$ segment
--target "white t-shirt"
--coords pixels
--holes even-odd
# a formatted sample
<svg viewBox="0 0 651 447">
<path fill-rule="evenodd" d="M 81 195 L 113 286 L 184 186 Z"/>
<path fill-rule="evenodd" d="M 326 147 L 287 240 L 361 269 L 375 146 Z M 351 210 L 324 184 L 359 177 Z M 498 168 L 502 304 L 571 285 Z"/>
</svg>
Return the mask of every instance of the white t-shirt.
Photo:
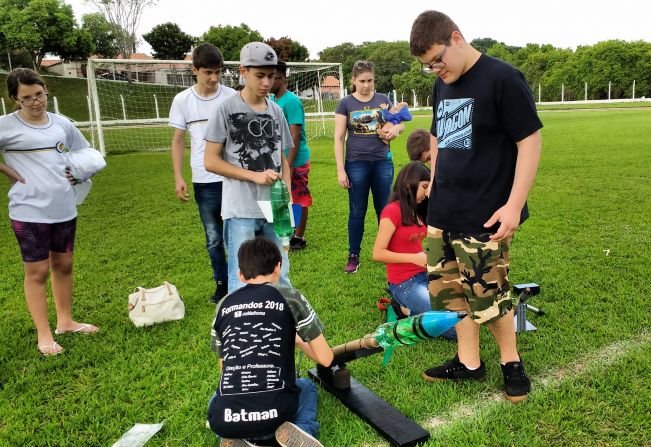
<svg viewBox="0 0 651 447">
<path fill-rule="evenodd" d="M 198 94 L 194 86 L 187 89 L 177 94 L 172 103 L 169 116 L 169 126 L 189 132 L 190 134 L 192 181 L 196 183 L 212 183 L 224 180 L 222 176 L 206 171 L 204 164 L 205 141 L 204 137 L 208 120 L 214 113 L 217 104 L 230 96 L 235 95 L 236 91 L 220 84 L 217 91 L 213 96 L 203 97 Z"/>
<path fill-rule="evenodd" d="M 5 163 L 23 177 L 26 183 L 16 182 L 8 192 L 9 204 L 9 217 L 14 220 L 27 222 L 50 223 L 64 222 L 77 217 L 75 194 L 74 189 L 65 176 L 67 161 L 63 148 L 68 148 L 72 151 L 90 147 L 88 142 L 77 128 L 67 119 L 58 115 L 47 113 L 49 123 L 42 125 L 35 125 L 27 123 L 20 118 L 17 111 L 0 117 L 0 147 Z"/>
</svg>

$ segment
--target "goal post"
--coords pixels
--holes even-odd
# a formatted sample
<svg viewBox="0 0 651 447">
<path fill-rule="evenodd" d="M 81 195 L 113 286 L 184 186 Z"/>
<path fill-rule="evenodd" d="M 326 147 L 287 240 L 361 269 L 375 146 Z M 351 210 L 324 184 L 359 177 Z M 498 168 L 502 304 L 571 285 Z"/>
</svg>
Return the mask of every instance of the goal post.
<svg viewBox="0 0 651 447">
<path fill-rule="evenodd" d="M 191 61 L 98 59 L 88 59 L 87 76 L 90 109 L 90 127 L 92 143 L 104 154 L 140 151 L 161 151 L 170 149 L 173 130 L 168 124 L 169 111 L 174 95 L 195 84 L 191 69 Z M 333 134 L 333 118 L 337 103 L 344 96 L 343 75 L 340 63 L 288 62 L 287 88 L 298 96 L 303 103 L 306 114 L 306 133 L 308 140 Z M 239 62 L 226 61 L 220 84 L 235 88 L 239 82 Z"/>
</svg>

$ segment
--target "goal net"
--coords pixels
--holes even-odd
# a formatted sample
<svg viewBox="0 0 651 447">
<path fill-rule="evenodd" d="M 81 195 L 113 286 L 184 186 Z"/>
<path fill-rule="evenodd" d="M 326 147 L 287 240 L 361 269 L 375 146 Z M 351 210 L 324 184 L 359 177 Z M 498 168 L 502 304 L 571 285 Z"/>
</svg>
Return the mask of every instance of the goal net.
<svg viewBox="0 0 651 447">
<path fill-rule="evenodd" d="M 173 129 L 167 126 L 170 107 L 174 96 L 181 91 L 193 85 L 195 81 L 191 69 L 191 61 L 182 61 L 89 59 L 87 67 L 87 78 L 91 110 L 90 125 L 92 143 L 104 154 L 139 151 L 162 151 L 170 148 Z M 333 117 L 337 102 L 343 95 L 342 74 L 341 65 L 334 63 L 306 63 L 288 62 L 288 78 L 287 87 L 302 100 L 306 114 L 306 133 L 308 140 L 333 134 Z M 221 84 L 235 88 L 239 82 L 239 62 L 225 62 Z"/>
</svg>

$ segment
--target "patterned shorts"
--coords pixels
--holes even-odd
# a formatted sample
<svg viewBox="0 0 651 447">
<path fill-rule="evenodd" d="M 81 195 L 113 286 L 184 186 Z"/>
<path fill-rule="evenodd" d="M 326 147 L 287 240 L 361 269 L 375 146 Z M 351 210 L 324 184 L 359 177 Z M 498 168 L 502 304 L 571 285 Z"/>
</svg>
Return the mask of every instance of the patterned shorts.
<svg viewBox="0 0 651 447">
<path fill-rule="evenodd" d="M 427 263 L 430 297 L 433 310 L 444 310 L 467 311 L 472 319 L 479 324 L 489 323 L 498 319 L 512 308 L 508 276 L 509 266 L 509 243 L 504 241 L 494 242 L 489 239 L 490 233 L 468 235 L 448 232 L 429 226 L 426 242 Z"/>
<path fill-rule="evenodd" d="M 70 253 L 74 251 L 74 242 L 76 231 L 76 226 L 77 218 L 65 222 L 55 223 L 42 223 L 26 222 L 11 220 L 11 224 L 20 248 L 23 262 L 36 262 L 47 260 L 50 252 L 63 253 Z"/>
<path fill-rule="evenodd" d="M 309 160 L 303 165 L 298 167 L 292 168 L 291 183 L 291 194 L 293 203 L 299 204 L 303 207 L 308 207 L 312 205 L 312 197 L 308 187 L 308 180 L 310 168 L 311 165 Z"/>
</svg>

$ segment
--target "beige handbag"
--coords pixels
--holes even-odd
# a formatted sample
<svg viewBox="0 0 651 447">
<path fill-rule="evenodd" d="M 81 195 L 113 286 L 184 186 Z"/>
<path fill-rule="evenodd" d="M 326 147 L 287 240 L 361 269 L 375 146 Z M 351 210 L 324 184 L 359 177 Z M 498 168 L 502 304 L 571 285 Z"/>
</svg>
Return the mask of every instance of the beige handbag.
<svg viewBox="0 0 651 447">
<path fill-rule="evenodd" d="M 137 327 L 147 326 L 168 321 L 179 320 L 183 318 L 185 314 L 185 309 L 184 304 L 177 290 L 176 286 L 165 281 L 161 286 L 155 288 L 147 289 L 138 286 L 133 293 L 129 295 L 128 301 L 129 317 Z"/>
</svg>

